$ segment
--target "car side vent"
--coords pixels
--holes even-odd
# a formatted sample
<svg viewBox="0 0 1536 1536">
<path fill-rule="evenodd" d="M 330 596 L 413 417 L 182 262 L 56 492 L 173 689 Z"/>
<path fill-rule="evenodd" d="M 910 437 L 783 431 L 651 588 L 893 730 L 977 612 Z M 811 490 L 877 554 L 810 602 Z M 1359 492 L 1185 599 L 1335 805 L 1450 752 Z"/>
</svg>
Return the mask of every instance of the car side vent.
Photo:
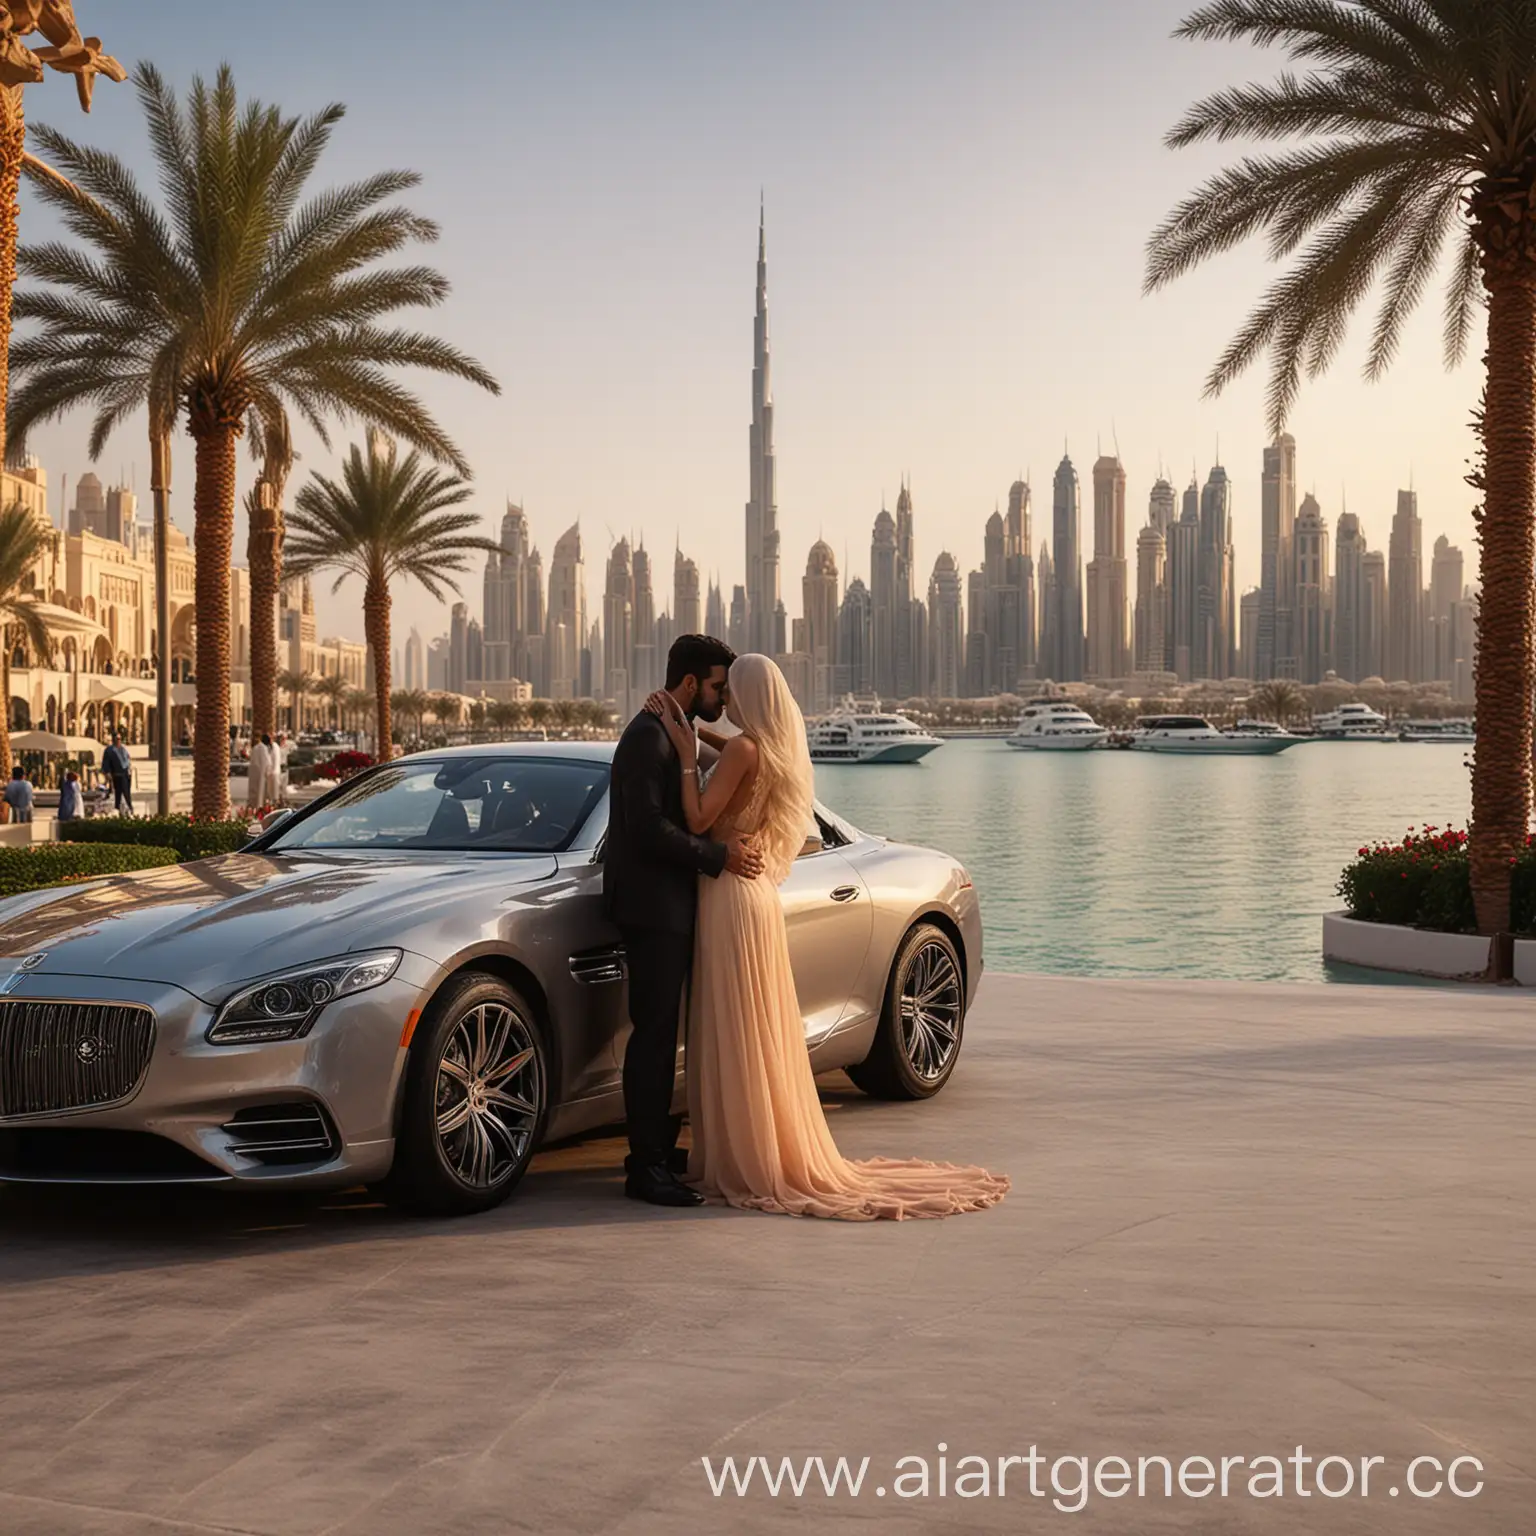
<svg viewBox="0 0 1536 1536">
<path fill-rule="evenodd" d="M 578 953 L 570 957 L 569 966 L 572 977 L 580 984 L 594 985 L 622 982 L 627 974 L 625 952 L 622 946 L 606 946 L 602 948 Z"/>
<path fill-rule="evenodd" d="M 222 1128 L 231 1136 L 230 1151 L 270 1166 L 325 1161 L 335 1154 L 335 1138 L 321 1108 L 313 1102 L 302 1102 L 258 1106 L 241 1110 Z"/>
</svg>

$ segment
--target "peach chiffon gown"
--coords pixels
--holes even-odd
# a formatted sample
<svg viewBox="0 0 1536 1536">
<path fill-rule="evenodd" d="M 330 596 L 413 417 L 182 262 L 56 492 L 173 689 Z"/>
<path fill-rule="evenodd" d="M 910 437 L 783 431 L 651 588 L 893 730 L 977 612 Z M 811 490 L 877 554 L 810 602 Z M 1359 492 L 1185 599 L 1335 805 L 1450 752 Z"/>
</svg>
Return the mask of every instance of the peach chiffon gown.
<svg viewBox="0 0 1536 1536">
<path fill-rule="evenodd" d="M 982 1209 L 1002 1200 L 1010 1180 L 977 1167 L 882 1158 L 854 1162 L 841 1157 L 829 1129 L 813 1077 L 789 954 L 785 921 L 777 887 L 770 879 L 744 880 L 728 875 L 701 879 L 687 1035 L 688 1102 L 692 1139 L 687 1178 L 709 1199 L 745 1209 L 855 1221 L 940 1217 Z M 749 783 L 715 827 L 715 837 L 756 829 L 760 797 Z"/>
</svg>

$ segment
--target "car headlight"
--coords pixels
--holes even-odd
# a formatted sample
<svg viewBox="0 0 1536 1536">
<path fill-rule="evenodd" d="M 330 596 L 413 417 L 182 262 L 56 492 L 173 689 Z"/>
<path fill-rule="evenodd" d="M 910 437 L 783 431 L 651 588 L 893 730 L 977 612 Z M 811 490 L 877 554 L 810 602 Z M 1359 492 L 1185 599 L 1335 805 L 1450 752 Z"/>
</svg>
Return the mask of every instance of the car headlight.
<svg viewBox="0 0 1536 1536">
<path fill-rule="evenodd" d="M 234 994 L 218 1010 L 205 1038 L 212 1044 L 233 1044 L 287 1040 L 305 1035 L 328 1002 L 379 986 L 393 975 L 403 957 L 400 949 L 387 949 L 345 956 L 264 978 Z"/>
</svg>

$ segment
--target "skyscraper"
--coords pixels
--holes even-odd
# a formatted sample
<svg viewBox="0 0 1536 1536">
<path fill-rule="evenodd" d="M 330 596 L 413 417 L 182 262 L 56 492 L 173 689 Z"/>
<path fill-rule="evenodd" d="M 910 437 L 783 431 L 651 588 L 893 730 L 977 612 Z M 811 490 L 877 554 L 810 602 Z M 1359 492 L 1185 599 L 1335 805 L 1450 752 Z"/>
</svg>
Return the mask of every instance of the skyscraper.
<svg viewBox="0 0 1536 1536">
<path fill-rule="evenodd" d="M 1231 533 L 1231 484 L 1224 468 L 1218 464 L 1211 469 L 1200 497 L 1199 539 L 1199 591 L 1195 665 L 1197 678 L 1219 680 L 1231 676 L 1236 624 L 1236 604 Z"/>
<path fill-rule="evenodd" d="M 1296 445 L 1293 437 L 1284 433 L 1264 450 L 1261 496 L 1261 561 L 1260 600 L 1253 672 L 1256 681 L 1295 676 L 1292 619 L 1294 600 L 1290 578 L 1293 571 L 1292 541 L 1296 514 Z"/>
<path fill-rule="evenodd" d="M 1339 517 L 1335 538 L 1334 613 L 1334 669 L 1342 680 L 1358 684 L 1370 673 L 1366 666 L 1367 642 L 1365 627 L 1367 608 L 1365 577 L 1366 540 L 1356 515 L 1343 511 Z"/>
<path fill-rule="evenodd" d="M 749 615 L 749 605 L 746 589 L 740 584 L 733 586 L 727 628 L 727 644 L 739 654 L 751 649 L 748 635 Z"/>
<path fill-rule="evenodd" d="M 1361 657 L 1360 666 L 1363 676 L 1356 682 L 1374 678 L 1383 679 L 1387 669 L 1388 585 L 1386 556 L 1384 552 L 1367 550 L 1362 559 L 1363 574 L 1364 611 L 1361 627 Z"/>
<path fill-rule="evenodd" d="M 1309 493 L 1304 497 L 1295 521 L 1293 543 L 1295 567 L 1294 623 L 1297 675 L 1302 684 L 1318 684 L 1331 666 L 1332 638 L 1328 527 L 1316 497 Z"/>
<path fill-rule="evenodd" d="M 707 600 L 704 627 L 704 633 L 719 639 L 725 639 L 728 628 L 723 593 L 717 581 L 712 578 L 708 586 Z"/>
<path fill-rule="evenodd" d="M 1062 682 L 1083 680 L 1085 640 L 1083 622 L 1082 564 L 1080 548 L 1080 493 L 1078 477 L 1069 457 L 1065 455 L 1054 475 L 1052 563 L 1053 575 L 1053 615 L 1052 656 L 1055 680 Z"/>
<path fill-rule="evenodd" d="M 991 654 L 986 625 L 988 597 L 985 570 L 971 570 L 967 578 L 966 623 L 964 669 L 962 681 L 963 696 L 973 698 L 986 696 Z"/>
<path fill-rule="evenodd" d="M 556 700 L 592 695 L 595 691 L 590 674 L 590 656 L 584 677 L 583 658 L 589 651 L 585 569 L 579 524 L 573 524 L 555 543 L 550 572 L 545 655 L 549 695 Z"/>
<path fill-rule="evenodd" d="M 632 693 L 636 704 L 660 686 L 661 681 L 656 664 L 656 617 L 650 558 L 642 542 L 634 549 L 632 565 L 633 580 L 632 646 L 629 667 Z"/>
<path fill-rule="evenodd" d="M 825 542 L 819 541 L 810 549 L 802 585 L 804 650 L 809 659 L 811 708 L 818 713 L 824 712 L 833 701 L 838 659 L 839 601 L 839 578 L 834 552 Z"/>
<path fill-rule="evenodd" d="M 1042 541 L 1037 567 L 1039 628 L 1038 665 L 1040 675 L 1046 679 L 1055 679 L 1058 673 L 1057 648 L 1059 638 L 1056 611 L 1056 593 L 1055 570 L 1048 545 Z"/>
<path fill-rule="evenodd" d="M 882 509 L 875 520 L 871 548 L 871 656 L 874 692 L 883 699 L 893 699 L 897 692 L 897 608 L 898 602 L 897 571 L 898 553 L 896 523 L 887 510 Z"/>
<path fill-rule="evenodd" d="M 1158 525 L 1156 509 L 1149 512 L 1149 521 L 1139 532 L 1137 542 L 1137 578 L 1135 616 L 1134 664 L 1137 672 L 1159 672 L 1165 669 L 1166 634 L 1166 538 Z"/>
<path fill-rule="evenodd" d="M 678 548 L 674 557 L 673 626 L 675 635 L 700 633 L 702 628 L 700 593 L 700 577 L 697 564 Z"/>
<path fill-rule="evenodd" d="M 1149 507 L 1148 520 L 1166 540 L 1170 529 L 1178 514 L 1176 493 L 1171 483 L 1164 477 L 1159 477 L 1153 486 L 1149 496 Z"/>
<path fill-rule="evenodd" d="M 872 645 L 872 602 L 869 590 L 860 578 L 854 578 L 844 592 L 839 617 L 838 659 L 835 688 L 837 693 L 868 697 L 873 690 Z"/>
<path fill-rule="evenodd" d="M 1423 682 L 1423 620 L 1424 604 L 1422 558 L 1422 531 L 1414 490 L 1399 491 L 1390 535 L 1388 555 L 1388 578 L 1387 681 Z"/>
<path fill-rule="evenodd" d="M 620 538 L 612 549 L 607 563 L 603 605 L 602 635 L 605 673 L 604 686 L 606 697 L 612 699 L 621 716 L 629 715 L 633 682 L 631 671 L 634 636 L 634 581 L 630 547 L 627 539 Z"/>
<path fill-rule="evenodd" d="M 1127 632 L 1127 564 L 1125 554 L 1125 513 L 1126 475 L 1118 458 L 1100 455 L 1093 468 L 1094 522 L 1094 554 L 1088 568 L 1087 603 L 1087 676 L 1100 679 L 1124 678 L 1130 671 Z"/>
<path fill-rule="evenodd" d="M 426 652 L 420 632 L 412 626 L 403 649 L 402 685 L 405 690 L 424 690 L 429 686 L 426 665 Z"/>
<path fill-rule="evenodd" d="M 1031 490 L 1027 481 L 1017 480 L 1010 488 L 1008 506 L 1004 527 L 1005 594 L 999 598 L 1004 651 L 999 660 L 1000 680 L 1006 692 L 1015 689 L 1021 680 L 1032 680 L 1037 676 L 1038 653 L 1038 630 L 1034 564 L 1032 545 Z M 1014 654 L 1011 664 L 1006 653 L 1008 644 L 1013 646 Z"/>
<path fill-rule="evenodd" d="M 779 552 L 773 436 L 773 410 L 769 364 L 766 262 L 764 220 L 760 209 L 752 383 L 752 420 L 749 432 L 749 472 L 750 498 L 746 506 L 746 578 L 743 644 L 733 647 L 770 655 L 783 648 L 775 644 L 774 621 L 780 598 Z"/>
<path fill-rule="evenodd" d="M 953 555 L 946 551 L 938 556 L 929 584 L 928 611 L 930 666 L 925 690 L 931 698 L 952 699 L 960 696 L 964 661 L 964 637 L 962 625 L 962 594 L 960 573 Z"/>
<path fill-rule="evenodd" d="M 1426 617 L 1425 661 L 1428 680 L 1455 682 L 1458 647 L 1454 621 L 1456 607 L 1462 600 L 1464 581 L 1464 562 L 1461 550 L 1450 544 L 1447 536 L 1441 535 L 1436 540 L 1433 551 Z"/>
<path fill-rule="evenodd" d="M 1194 680 L 1198 663 L 1196 647 L 1200 630 L 1200 496 L 1197 484 L 1193 481 L 1183 494 L 1181 517 L 1172 527 L 1167 563 L 1169 590 L 1170 666 L 1181 683 Z"/>
<path fill-rule="evenodd" d="M 893 620 L 895 653 L 894 690 L 897 697 L 904 699 L 922 691 L 922 671 L 921 620 L 914 615 L 915 580 L 914 521 L 910 488 L 903 482 L 898 497 L 895 522 L 896 552 L 894 580 Z"/>
</svg>

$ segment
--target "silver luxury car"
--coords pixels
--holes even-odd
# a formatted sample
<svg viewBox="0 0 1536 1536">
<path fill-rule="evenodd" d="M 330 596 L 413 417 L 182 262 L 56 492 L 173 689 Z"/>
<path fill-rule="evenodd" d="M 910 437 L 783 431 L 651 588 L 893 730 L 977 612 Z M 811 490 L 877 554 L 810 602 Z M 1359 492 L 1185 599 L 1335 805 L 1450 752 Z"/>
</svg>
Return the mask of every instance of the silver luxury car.
<svg viewBox="0 0 1536 1536">
<path fill-rule="evenodd" d="M 408 757 L 367 771 L 269 827 L 240 853 L 0 900 L 0 1182 L 219 1182 L 248 1187 L 372 1185 L 406 1208 L 445 1214 L 487 1209 L 512 1191 L 540 1142 L 622 1119 L 620 1069 L 627 1032 L 624 953 L 601 913 L 601 876 L 611 744 L 545 743 L 460 748 Z M 782 889 L 807 1042 L 818 1071 L 842 1066 L 871 1095 L 915 1099 L 935 1094 L 953 1070 L 983 961 L 978 899 L 964 868 L 947 856 L 867 836 L 818 805 L 802 854 Z"/>
</svg>

